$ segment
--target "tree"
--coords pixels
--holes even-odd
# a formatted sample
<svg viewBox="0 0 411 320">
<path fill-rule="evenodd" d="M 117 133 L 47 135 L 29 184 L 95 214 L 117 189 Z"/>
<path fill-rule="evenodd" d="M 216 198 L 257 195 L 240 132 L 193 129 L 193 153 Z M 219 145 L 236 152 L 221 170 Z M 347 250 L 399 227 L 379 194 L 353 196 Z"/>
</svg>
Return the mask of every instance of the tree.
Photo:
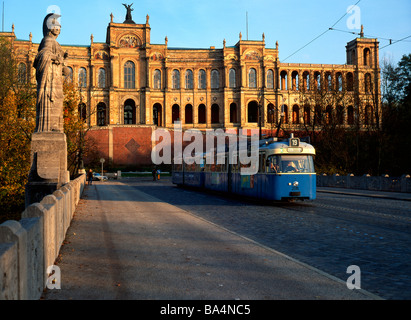
<svg viewBox="0 0 411 320">
<path fill-rule="evenodd" d="M 28 73 L 22 74 L 21 68 L 19 73 L 19 69 L 11 48 L 10 42 L 6 39 L 0 37 L 0 201 L 1 209 L 0 221 L 8 219 L 20 219 L 20 214 L 24 209 L 24 193 L 30 167 L 30 148 L 31 134 L 34 130 L 35 124 L 35 115 L 36 93 L 28 78 Z"/>
<path fill-rule="evenodd" d="M 300 127 L 304 130 L 304 135 L 310 136 L 312 144 L 316 146 L 317 152 L 316 160 L 317 170 L 328 174 L 337 173 L 347 173 L 348 168 L 352 167 L 353 163 L 352 150 L 348 148 L 349 132 L 355 129 L 346 127 L 344 123 L 344 114 L 349 106 L 354 104 L 355 95 L 351 92 L 347 91 L 345 86 L 342 85 L 342 77 L 335 73 L 334 78 L 331 72 L 327 72 L 322 75 L 318 72 L 309 77 L 305 75 L 302 84 L 299 88 L 299 99 L 302 114 Z"/>
<path fill-rule="evenodd" d="M 92 159 L 97 157 L 95 150 L 96 150 L 93 140 L 87 136 L 87 133 L 90 128 L 87 124 L 90 116 L 95 112 L 87 112 L 86 107 L 87 103 L 83 101 L 82 95 L 72 82 L 67 79 L 64 83 L 64 131 L 66 135 L 67 141 L 68 169 L 72 178 L 78 174 L 79 169 L 83 169 L 83 159 L 87 158 Z"/>
<path fill-rule="evenodd" d="M 382 129 L 386 140 L 384 147 L 384 161 L 383 165 L 391 175 L 397 175 L 405 174 L 411 172 L 411 151 L 409 147 L 411 143 L 410 127 L 411 123 L 411 54 L 403 56 L 396 67 L 390 62 L 385 60 L 383 64 L 382 73 L 383 109 L 384 117 Z"/>
</svg>

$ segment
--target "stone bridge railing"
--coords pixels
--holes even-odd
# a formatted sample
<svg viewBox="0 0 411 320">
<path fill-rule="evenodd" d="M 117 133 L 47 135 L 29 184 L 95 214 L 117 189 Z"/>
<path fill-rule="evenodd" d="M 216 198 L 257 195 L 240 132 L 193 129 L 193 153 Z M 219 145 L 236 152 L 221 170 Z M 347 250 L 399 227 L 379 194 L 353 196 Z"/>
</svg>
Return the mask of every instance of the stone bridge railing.
<svg viewBox="0 0 411 320">
<path fill-rule="evenodd" d="M 334 187 L 352 189 L 357 189 L 379 191 L 385 191 L 398 192 L 411 193 L 411 180 L 410 175 L 403 175 L 400 177 L 391 177 L 387 175 L 377 176 L 364 175 L 362 176 L 355 176 L 352 174 L 344 176 L 341 176 L 337 174 L 333 175 L 317 174 L 317 187 Z"/>
<path fill-rule="evenodd" d="M 25 300 L 40 299 L 48 278 L 47 267 L 53 266 L 65 237 L 86 182 L 86 176 L 84 174 L 66 184 L 52 194 L 44 197 L 40 203 L 35 203 L 27 207 L 23 213 L 20 221 L 8 220 L 0 225 L 0 300 Z"/>
</svg>

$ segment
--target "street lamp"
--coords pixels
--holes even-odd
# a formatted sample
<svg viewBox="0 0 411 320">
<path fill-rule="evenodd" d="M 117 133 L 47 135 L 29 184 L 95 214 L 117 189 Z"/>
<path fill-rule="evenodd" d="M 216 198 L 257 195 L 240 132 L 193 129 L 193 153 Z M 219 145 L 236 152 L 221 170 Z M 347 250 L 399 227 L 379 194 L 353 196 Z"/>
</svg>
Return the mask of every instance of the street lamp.
<svg viewBox="0 0 411 320">
<path fill-rule="evenodd" d="M 281 106 L 280 119 L 279 124 L 277 128 L 277 137 L 279 136 L 280 128 L 281 130 L 281 125 L 283 121 L 285 116 L 284 107 L 284 96 L 282 100 L 283 102 Z"/>
<path fill-rule="evenodd" d="M 105 161 L 105 159 L 103 158 L 100 159 L 101 165 L 101 176 L 103 177 L 104 176 L 103 171 L 103 165 Z"/>
<path fill-rule="evenodd" d="M 261 104 L 259 104 L 258 109 L 258 116 L 259 132 L 259 140 L 263 139 L 262 138 L 262 111 L 263 109 Z"/>
<path fill-rule="evenodd" d="M 83 141 L 84 137 L 83 128 L 83 122 L 79 133 L 78 156 L 78 173 L 81 174 L 85 173 L 83 157 Z M 80 113 L 79 117 L 80 121 L 83 121 L 83 114 L 84 110 L 83 109 L 85 106 L 82 101 L 82 87 L 80 84 L 79 88 L 80 94 Z"/>
</svg>

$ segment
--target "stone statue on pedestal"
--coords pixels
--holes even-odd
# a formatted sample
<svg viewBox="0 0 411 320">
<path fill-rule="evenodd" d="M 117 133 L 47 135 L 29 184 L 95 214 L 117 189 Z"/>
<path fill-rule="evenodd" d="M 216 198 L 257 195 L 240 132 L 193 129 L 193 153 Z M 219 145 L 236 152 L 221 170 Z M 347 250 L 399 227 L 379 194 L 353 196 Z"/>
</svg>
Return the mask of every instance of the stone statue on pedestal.
<svg viewBox="0 0 411 320">
<path fill-rule="evenodd" d="M 39 47 L 38 52 L 33 65 L 36 70 L 37 90 L 36 113 L 36 126 L 35 131 L 32 135 L 31 148 L 31 167 L 28 182 L 26 186 L 26 206 L 36 202 L 40 202 L 45 195 L 52 193 L 60 187 L 70 181 L 69 173 L 67 170 L 67 144 L 64 132 L 63 109 L 63 74 L 67 74 L 68 68 L 64 66 L 64 61 L 69 55 L 63 51 L 56 39 L 60 33 L 61 27 L 58 21 L 59 15 L 51 13 L 45 17 L 43 24 L 43 38 Z"/>
<path fill-rule="evenodd" d="M 36 70 L 37 89 L 36 116 L 36 127 L 35 132 L 48 132 L 50 131 L 63 132 L 63 74 L 67 69 L 64 65 L 64 61 L 68 55 L 66 51 L 65 54 L 56 40 L 61 31 L 61 26 L 57 20 L 59 16 L 50 12 L 45 18 L 43 24 L 43 38 L 39 47 L 38 52 L 33 65 Z"/>
<path fill-rule="evenodd" d="M 135 24 L 135 23 L 132 19 L 131 11 L 135 10 L 130 7 L 134 4 L 129 5 L 125 4 L 122 5 L 127 9 L 126 17 L 126 21 L 125 19 L 124 23 L 130 23 Z"/>
</svg>

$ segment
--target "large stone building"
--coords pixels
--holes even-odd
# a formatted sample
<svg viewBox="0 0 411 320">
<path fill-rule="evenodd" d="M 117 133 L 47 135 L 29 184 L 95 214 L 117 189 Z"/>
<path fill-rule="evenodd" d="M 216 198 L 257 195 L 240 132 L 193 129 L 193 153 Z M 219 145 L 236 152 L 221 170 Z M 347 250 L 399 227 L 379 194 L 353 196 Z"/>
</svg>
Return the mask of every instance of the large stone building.
<svg viewBox="0 0 411 320">
<path fill-rule="evenodd" d="M 281 128 L 289 131 L 329 124 L 366 127 L 380 121 L 380 78 L 378 41 L 361 36 L 346 44 L 347 61 L 344 65 L 283 63 L 279 59 L 279 47 L 277 42 L 273 48 L 266 46 L 264 33 L 259 41 L 244 40 L 240 33 L 238 42 L 233 46 L 228 46 L 224 40 L 222 48 L 194 49 L 169 47 L 166 38 L 164 44 L 152 44 L 150 40 L 151 29 L 148 15 L 145 23 L 139 24 L 129 19 L 122 23 L 114 22 L 112 14 L 105 42 L 94 42 L 93 35 L 88 46 L 68 45 L 63 47 L 69 54 L 67 65 L 71 72 L 70 79 L 81 93 L 83 103 L 81 111 L 91 129 L 88 134 L 93 137 L 102 155 L 116 165 L 131 165 L 137 163 L 150 163 L 149 153 L 152 147 L 151 132 L 158 127 L 172 128 L 176 120 L 181 121 L 183 129 L 188 128 L 210 129 L 217 128 L 261 128 L 263 132 L 274 133 L 281 121 Z M 1 33 L 12 40 L 18 61 L 21 81 L 35 81 L 33 63 L 39 45 L 30 40 L 17 40 L 13 28 L 12 32 Z"/>
</svg>

